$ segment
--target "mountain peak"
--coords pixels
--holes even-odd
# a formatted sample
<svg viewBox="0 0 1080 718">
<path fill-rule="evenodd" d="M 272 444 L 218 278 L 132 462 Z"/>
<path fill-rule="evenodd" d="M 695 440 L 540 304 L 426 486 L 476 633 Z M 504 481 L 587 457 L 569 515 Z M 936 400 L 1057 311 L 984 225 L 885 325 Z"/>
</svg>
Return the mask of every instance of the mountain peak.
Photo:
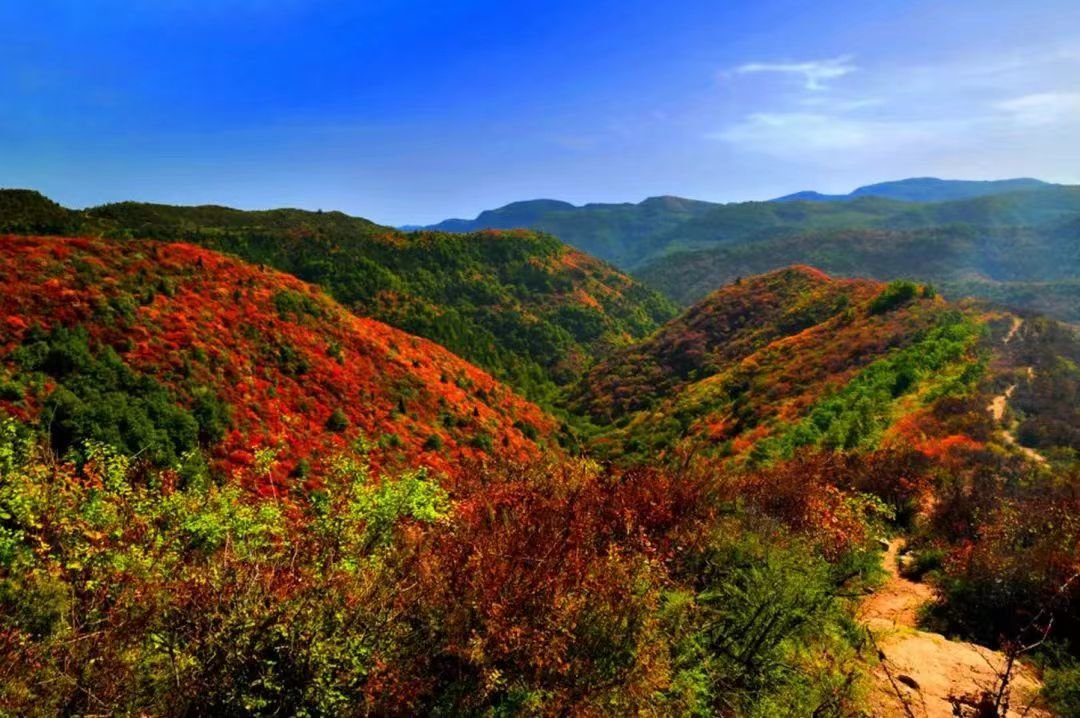
<svg viewBox="0 0 1080 718">
<path fill-rule="evenodd" d="M 854 197 L 870 195 L 908 201 L 942 201 L 972 198 L 1041 188 L 1049 184 L 1033 178 L 1018 178 L 998 180 L 951 180 L 932 177 L 920 177 L 880 183 L 859 187 L 850 194 Z"/>
<path fill-rule="evenodd" d="M 775 198 L 770 201 L 777 202 L 802 201 L 817 202 L 841 201 L 849 198 L 847 195 L 831 195 L 825 194 L 812 190 L 805 190 Z"/>
<path fill-rule="evenodd" d="M 493 210 L 485 210 L 476 217 L 478 222 L 485 216 L 524 212 L 537 213 L 574 209 L 575 205 L 565 201 L 553 199 L 540 198 L 538 199 L 515 201 Z"/>
<path fill-rule="evenodd" d="M 29 231 L 41 233 L 65 232 L 71 224 L 69 211 L 34 189 L 11 189 L 0 189 L 0 231 L 13 231 L 18 232 Z"/>
<path fill-rule="evenodd" d="M 641 206 L 656 206 L 669 209 L 682 209 L 695 201 L 672 195 L 650 196 L 638 204 Z"/>
</svg>

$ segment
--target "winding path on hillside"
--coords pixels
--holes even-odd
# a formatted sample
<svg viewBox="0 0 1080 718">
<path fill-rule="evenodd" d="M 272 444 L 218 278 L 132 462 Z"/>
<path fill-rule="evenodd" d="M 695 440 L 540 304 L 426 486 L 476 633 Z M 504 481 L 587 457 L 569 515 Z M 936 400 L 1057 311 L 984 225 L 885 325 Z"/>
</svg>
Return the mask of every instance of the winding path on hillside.
<svg viewBox="0 0 1080 718">
<path fill-rule="evenodd" d="M 1013 383 L 1006 388 L 1003 393 L 994 396 L 987 408 L 993 418 L 1002 428 L 1002 434 L 1006 443 L 1037 463 L 1046 464 L 1048 460 L 1036 450 L 1023 446 L 1018 442 L 1012 425 L 1006 423 L 1008 403 L 1017 387 L 1017 383 Z M 1007 344 L 1014 340 L 1023 324 L 1023 319 L 1013 316 L 1010 328 L 1003 340 L 1003 344 Z M 1035 379 L 1035 369 L 1028 365 L 1025 370 L 1029 382 Z"/>
<path fill-rule="evenodd" d="M 933 599 L 933 591 L 929 586 L 906 579 L 899 572 L 897 559 L 904 545 L 903 539 L 894 539 L 882 558 L 889 577 L 882 587 L 862 601 L 858 614 L 860 621 L 871 633 L 883 659 L 873 672 L 874 683 L 870 703 L 875 718 L 952 718 L 956 715 L 950 697 L 975 696 L 995 688 L 1006 661 L 1005 654 L 971 643 L 949 640 L 939 634 L 917 630 L 918 609 Z M 1042 684 L 1029 669 L 1022 667 L 1013 676 L 1009 717 L 1050 718 L 1045 711 L 1029 707 Z"/>
<path fill-rule="evenodd" d="M 1002 425 L 1002 436 L 1007 444 L 1018 450 L 1030 459 L 1040 464 L 1046 464 L 1047 460 L 1044 456 L 1034 449 L 1019 444 L 1012 426 L 1005 423 L 1006 411 L 1010 400 L 1017 387 L 1015 383 L 1006 388 L 1002 394 L 994 396 L 987 408 L 995 420 Z M 1026 370 L 1029 381 L 1034 379 L 1034 368 L 1029 366 Z"/>
<path fill-rule="evenodd" d="M 995 691 L 1007 662 L 1005 654 L 972 643 L 949 640 L 942 635 L 917 629 L 919 609 L 934 599 L 934 591 L 929 585 L 909 580 L 900 574 L 898 559 L 904 547 L 904 539 L 898 538 L 890 541 L 882 561 L 888 577 L 880 588 L 863 600 L 858 613 L 860 620 L 873 637 L 880 661 L 873 674 L 874 685 L 871 701 L 874 718 L 952 718 L 956 717 L 955 698 L 966 695 L 975 701 L 982 692 Z M 1009 717 L 1047 718 L 1050 714 L 1031 705 L 1041 686 L 1039 679 L 1029 668 L 1021 666 L 1012 677 Z M 991 399 L 987 409 L 1001 429 L 1005 442 L 1039 464 L 1047 460 L 1036 451 L 1018 444 L 1012 425 L 1006 423 L 1009 402 L 1018 386 L 1016 382 Z M 1007 345 L 1018 338 L 1024 319 L 1014 316 L 1002 343 Z M 974 707 L 964 706 L 961 716 L 978 716 Z M 1026 368 L 1028 381 L 1034 379 L 1034 368 Z"/>
</svg>

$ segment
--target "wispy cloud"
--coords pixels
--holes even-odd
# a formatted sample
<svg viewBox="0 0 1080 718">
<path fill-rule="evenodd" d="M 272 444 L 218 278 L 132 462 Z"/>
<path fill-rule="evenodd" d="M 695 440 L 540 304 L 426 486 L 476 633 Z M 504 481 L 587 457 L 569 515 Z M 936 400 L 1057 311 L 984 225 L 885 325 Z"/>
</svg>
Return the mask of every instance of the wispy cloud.
<svg viewBox="0 0 1080 718">
<path fill-rule="evenodd" d="M 730 143 L 744 149 L 787 159 L 813 157 L 830 158 L 834 161 L 842 161 L 844 152 L 858 152 L 859 158 L 864 159 L 869 155 L 901 151 L 905 148 L 930 142 L 946 128 L 941 123 L 925 122 L 905 122 L 848 117 L 817 113 L 792 112 L 788 113 L 755 113 L 720 131 L 710 134 L 711 138 Z"/>
<path fill-rule="evenodd" d="M 734 69 L 734 73 L 740 75 L 766 73 L 772 73 L 792 75 L 801 77 L 806 88 L 815 91 L 824 89 L 829 81 L 839 78 L 854 72 L 858 69 L 852 62 L 852 55 L 843 55 L 834 58 L 819 60 L 796 62 L 781 62 L 777 63 L 763 62 L 753 62 L 744 64 Z"/>
<path fill-rule="evenodd" d="M 1058 174 L 1080 151 L 1080 93 L 1073 82 L 1080 67 L 1080 53 L 1060 48 L 1033 48 L 1004 59 L 991 54 L 948 57 L 932 66 L 923 64 L 878 65 L 848 78 L 855 69 L 849 55 L 823 61 L 780 64 L 747 63 L 734 73 L 784 72 L 803 78 L 799 92 L 767 86 L 744 86 L 740 91 L 749 93 L 750 108 L 725 120 L 719 128 L 705 135 L 731 147 L 734 151 L 762 155 L 815 167 L 896 165 L 906 162 L 916 166 L 974 166 L 976 162 L 1008 162 L 1015 172 Z"/>
<path fill-rule="evenodd" d="M 1017 123 L 1032 127 L 1044 127 L 1070 121 L 1080 124 L 1080 92 L 1044 92 L 1020 96 L 997 102 L 994 107 L 1004 112 L 1011 114 Z"/>
<path fill-rule="evenodd" d="M 839 98 L 832 95 L 813 94 L 799 100 L 799 104 L 816 112 L 826 111 L 831 112 L 849 112 L 882 106 L 886 104 L 885 100 L 873 97 Z"/>
</svg>

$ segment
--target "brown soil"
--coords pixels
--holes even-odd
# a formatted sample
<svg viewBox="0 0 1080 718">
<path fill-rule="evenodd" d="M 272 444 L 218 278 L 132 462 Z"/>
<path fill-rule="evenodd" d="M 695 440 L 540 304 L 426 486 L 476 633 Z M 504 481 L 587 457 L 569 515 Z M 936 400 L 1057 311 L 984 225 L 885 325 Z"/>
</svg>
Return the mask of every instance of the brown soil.
<svg viewBox="0 0 1080 718">
<path fill-rule="evenodd" d="M 860 619 L 872 633 L 883 659 L 873 672 L 874 686 L 869 704 L 874 718 L 953 718 L 957 715 L 950 697 L 975 696 L 995 689 L 1006 660 L 1004 654 L 974 644 L 948 640 L 943 635 L 917 630 L 917 615 L 919 607 L 934 598 L 930 586 L 905 579 L 898 573 L 897 556 L 904 543 L 898 539 L 891 542 L 883 560 L 890 577 L 882 587 L 863 601 L 859 611 Z M 1038 708 L 1029 708 L 1041 685 L 1034 672 L 1022 666 L 1013 676 L 1008 717 L 1048 718 L 1050 714 Z M 976 716 L 973 710 L 958 715 Z"/>
</svg>

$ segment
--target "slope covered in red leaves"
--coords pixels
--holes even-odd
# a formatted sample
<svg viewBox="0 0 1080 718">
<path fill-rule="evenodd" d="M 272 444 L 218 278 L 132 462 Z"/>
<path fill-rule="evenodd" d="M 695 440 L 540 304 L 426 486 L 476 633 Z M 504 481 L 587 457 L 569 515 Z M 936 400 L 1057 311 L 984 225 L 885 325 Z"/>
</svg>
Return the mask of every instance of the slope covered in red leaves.
<svg viewBox="0 0 1080 718">
<path fill-rule="evenodd" d="M 970 393 L 978 374 L 963 374 L 966 366 L 978 367 L 980 318 L 945 302 L 930 289 L 902 281 L 888 285 L 872 281 L 834 279 L 810 267 L 798 266 L 744 280 L 717 291 L 644 341 L 601 362 L 583 381 L 578 394 L 579 407 L 601 422 L 621 417 L 603 443 L 628 456 L 647 450 L 660 453 L 681 442 L 692 447 L 719 451 L 721 455 L 742 454 L 768 437 L 773 441 L 766 455 L 790 455 L 795 448 L 812 444 L 848 450 L 874 448 L 895 419 L 919 408 L 923 397 Z"/>
<path fill-rule="evenodd" d="M 797 266 L 735 283 L 717 291 L 662 327 L 649 338 L 615 354 L 599 364 L 584 383 L 580 397 L 582 408 L 598 420 L 618 417 L 626 412 L 642 409 L 700 379 L 748 356 L 773 341 L 800 333 L 845 309 L 853 300 L 861 302 L 881 290 L 877 283 L 859 280 L 834 280 L 818 270 L 803 266 Z"/>
<path fill-rule="evenodd" d="M 0 303 L 0 411 L 47 425 L 58 415 L 68 416 L 67 435 L 53 432 L 54 442 L 78 437 L 80 412 L 95 412 L 88 421 L 97 430 L 112 420 L 117 437 L 129 437 L 127 449 L 138 452 L 161 444 L 155 455 L 174 461 L 191 445 L 194 430 L 217 472 L 274 490 L 289 478 L 304 479 L 330 457 L 362 442 L 371 447 L 374 461 L 419 464 L 452 473 L 461 461 L 494 454 L 519 460 L 538 455 L 537 437 L 546 436 L 554 426 L 546 415 L 482 371 L 431 342 L 347 312 L 317 289 L 292 277 L 188 244 L 128 243 L 84 238 L 0 237 L 0 263 L 7 276 Z M 181 414 L 162 407 L 162 397 L 173 398 Z M 122 404 L 130 394 L 138 395 L 134 405 Z M 101 395 L 109 382 L 121 388 Z M 113 410 L 104 422 L 99 412 Z"/>
</svg>

